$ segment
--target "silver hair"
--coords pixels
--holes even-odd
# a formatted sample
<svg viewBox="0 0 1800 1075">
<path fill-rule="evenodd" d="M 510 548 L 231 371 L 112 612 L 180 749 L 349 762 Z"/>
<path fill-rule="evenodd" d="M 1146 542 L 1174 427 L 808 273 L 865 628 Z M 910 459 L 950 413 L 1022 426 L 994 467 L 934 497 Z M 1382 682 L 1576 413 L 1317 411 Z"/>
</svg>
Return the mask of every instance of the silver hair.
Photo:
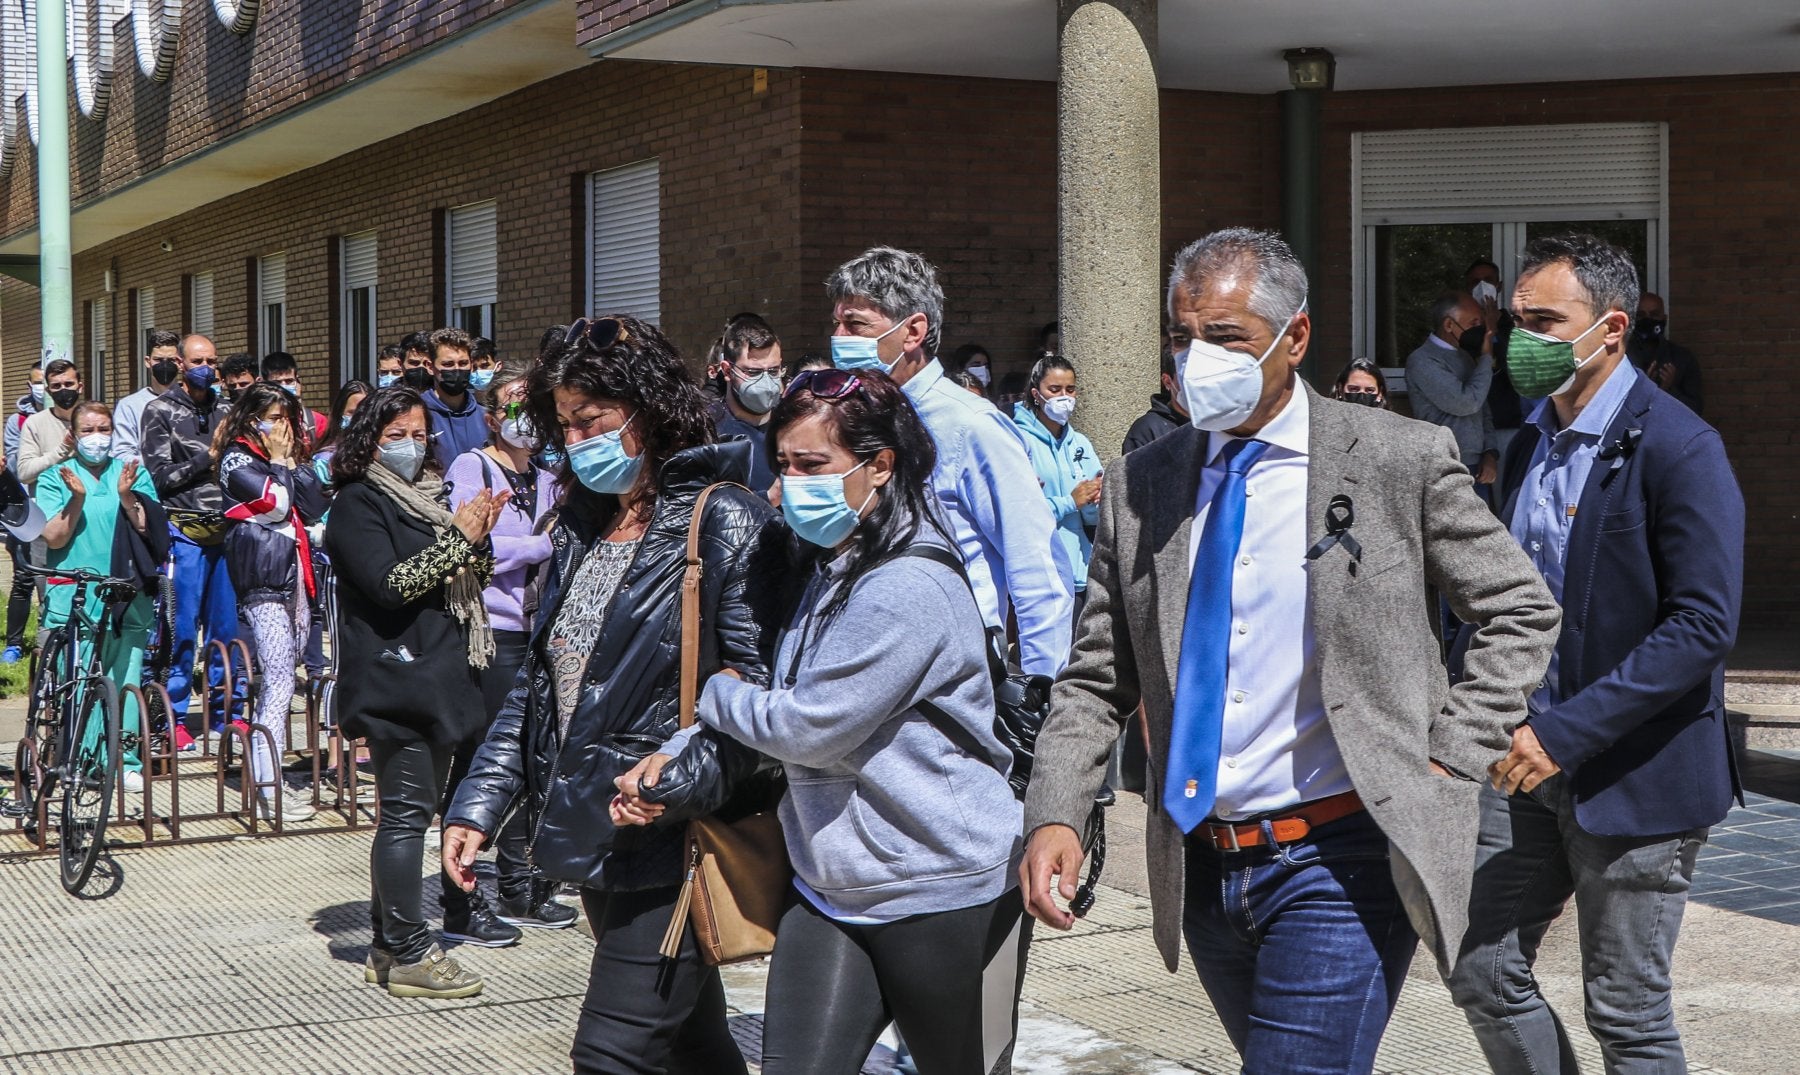
<svg viewBox="0 0 1800 1075">
<path fill-rule="evenodd" d="M 1208 282 L 1222 278 L 1233 278 L 1246 271 L 1254 273 L 1249 300 L 1249 310 L 1266 323 L 1273 332 L 1280 332 L 1308 300 L 1308 283 L 1305 270 L 1287 243 L 1277 233 L 1240 227 L 1218 230 L 1184 247 L 1175 257 L 1169 281 L 1167 301 L 1173 319 L 1177 290 L 1196 293 Z"/>
<path fill-rule="evenodd" d="M 839 267 L 825 281 L 828 297 L 834 304 L 849 299 L 858 298 L 866 300 L 891 320 L 896 322 L 914 314 L 923 314 L 929 323 L 924 347 L 934 354 L 941 339 L 944 298 L 935 267 L 922 256 L 890 247 L 873 247 Z"/>
</svg>

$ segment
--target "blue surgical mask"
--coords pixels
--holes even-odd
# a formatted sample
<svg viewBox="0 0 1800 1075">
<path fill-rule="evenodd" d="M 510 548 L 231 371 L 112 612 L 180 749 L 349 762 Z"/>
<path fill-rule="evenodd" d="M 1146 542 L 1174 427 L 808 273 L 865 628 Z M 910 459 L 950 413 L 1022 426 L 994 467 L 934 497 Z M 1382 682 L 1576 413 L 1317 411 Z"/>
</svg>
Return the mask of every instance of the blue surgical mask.
<svg viewBox="0 0 1800 1075">
<path fill-rule="evenodd" d="M 278 382 L 279 386 L 287 393 L 291 396 L 298 398 L 300 391 L 298 384 L 293 382 Z"/>
<path fill-rule="evenodd" d="M 216 370 L 210 365 L 203 364 L 184 371 L 184 377 L 187 383 L 197 389 L 206 389 L 214 386 L 217 376 Z"/>
<path fill-rule="evenodd" d="M 347 413 L 340 416 L 340 428 L 345 428 L 346 430 L 351 423 L 353 417 L 353 413 Z"/>
<path fill-rule="evenodd" d="M 491 368 L 472 370 L 469 376 L 469 388 L 475 390 L 485 390 L 490 386 L 495 376 L 495 371 Z"/>
<path fill-rule="evenodd" d="M 422 468 L 425 458 L 425 445 L 408 437 L 402 440 L 379 444 L 379 461 L 390 470 L 408 482 L 414 481 Z"/>
<path fill-rule="evenodd" d="M 595 493 L 619 495 L 629 492 L 636 482 L 643 465 L 643 457 L 627 455 L 622 440 L 623 431 L 635 420 L 635 413 L 617 430 L 588 438 L 577 443 L 564 445 L 567 459 L 577 478 L 586 487 Z"/>
<path fill-rule="evenodd" d="M 378 388 L 386 388 L 392 386 L 400 380 L 400 375 L 395 373 L 378 374 Z"/>
<path fill-rule="evenodd" d="M 264 420 L 256 422 L 256 429 L 259 434 L 266 437 L 272 432 L 275 426 L 275 422 Z"/>
<path fill-rule="evenodd" d="M 883 363 L 878 356 L 878 342 L 905 324 L 907 319 L 903 318 L 877 337 L 845 336 L 833 335 L 830 339 L 833 364 L 840 370 L 878 370 L 891 376 L 895 363 Z"/>
<path fill-rule="evenodd" d="M 866 460 L 843 474 L 797 475 L 783 476 L 781 480 L 782 511 L 792 530 L 805 541 L 826 548 L 835 548 L 851 535 L 860 520 L 861 507 L 853 508 L 848 505 L 845 490 L 845 479 L 866 464 Z M 862 506 L 866 506 L 875 493 L 872 488 Z"/>
</svg>

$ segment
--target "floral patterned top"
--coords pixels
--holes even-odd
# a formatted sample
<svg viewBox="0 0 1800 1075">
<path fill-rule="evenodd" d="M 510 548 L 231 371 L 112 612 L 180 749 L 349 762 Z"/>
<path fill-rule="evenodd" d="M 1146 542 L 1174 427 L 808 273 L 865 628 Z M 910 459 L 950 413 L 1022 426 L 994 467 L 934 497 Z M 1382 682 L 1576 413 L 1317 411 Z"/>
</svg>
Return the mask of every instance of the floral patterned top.
<svg viewBox="0 0 1800 1075">
<path fill-rule="evenodd" d="M 589 657 L 606 623 L 611 603 L 641 543 L 641 538 L 626 542 L 598 542 L 583 559 L 565 593 L 547 642 L 560 729 L 565 735 L 577 700 Z"/>
</svg>

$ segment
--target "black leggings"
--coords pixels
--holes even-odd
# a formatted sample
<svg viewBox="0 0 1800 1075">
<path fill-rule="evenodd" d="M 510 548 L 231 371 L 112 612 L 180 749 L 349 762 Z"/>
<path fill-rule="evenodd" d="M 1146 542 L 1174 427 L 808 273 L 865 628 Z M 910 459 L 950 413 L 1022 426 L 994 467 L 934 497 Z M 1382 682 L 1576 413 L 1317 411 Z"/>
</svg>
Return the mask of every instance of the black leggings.
<svg viewBox="0 0 1800 1075">
<path fill-rule="evenodd" d="M 1009 1070 L 1029 933 L 1018 888 L 988 903 L 952 911 L 919 915 L 880 925 L 849 925 L 826 917 L 804 899 L 797 899 L 782 919 L 766 986 L 763 1075 L 855 1075 L 890 1020 L 907 1042 L 920 1075 L 986 1075 L 993 1070 Z"/>
<path fill-rule="evenodd" d="M 25 643 L 25 633 L 37 579 L 19 568 L 29 560 L 29 545 L 9 536 L 5 541 L 12 559 L 14 572 L 9 593 L 6 611 L 7 621 L 5 642 L 7 646 L 23 648 Z"/>
<path fill-rule="evenodd" d="M 571 1055 L 576 1075 L 746 1075 L 745 1061 L 729 1030 L 724 989 L 718 968 L 707 966 L 699 956 L 691 927 L 685 930 L 679 957 L 673 962 L 662 960 L 659 951 L 679 890 L 673 887 L 616 894 L 583 888 L 582 901 L 597 943 Z"/>
<path fill-rule="evenodd" d="M 526 809 L 514 809 L 509 820 L 491 840 L 496 853 L 499 895 L 503 899 L 522 899 L 529 904 L 533 875 L 525 856 L 528 835 Z M 524 661 L 528 644 L 528 635 L 523 632 L 495 630 L 496 652 L 479 676 L 489 727 L 504 702 Z M 485 726 L 466 741 L 455 746 L 452 752 L 448 778 L 438 812 L 448 817 L 451 802 L 475 755 L 485 741 L 487 730 Z M 440 905 L 448 915 L 467 912 L 471 897 L 446 873 L 441 878 Z"/>
<path fill-rule="evenodd" d="M 435 939 L 424 919 L 422 907 L 422 871 L 424 867 L 424 833 L 431 822 L 445 782 L 450 759 L 450 746 L 440 743 L 370 739 L 368 743 L 380 802 L 380 820 L 371 845 L 371 917 L 375 947 L 391 952 L 398 963 L 415 963 L 426 954 Z"/>
</svg>

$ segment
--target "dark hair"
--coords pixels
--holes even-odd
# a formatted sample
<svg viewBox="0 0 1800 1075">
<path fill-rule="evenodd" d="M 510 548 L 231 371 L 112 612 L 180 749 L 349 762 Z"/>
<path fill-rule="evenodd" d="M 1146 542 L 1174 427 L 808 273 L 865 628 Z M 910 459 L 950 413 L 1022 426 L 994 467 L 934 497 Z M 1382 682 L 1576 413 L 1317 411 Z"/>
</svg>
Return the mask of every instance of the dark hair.
<svg viewBox="0 0 1800 1075">
<path fill-rule="evenodd" d="M 339 486 L 362 479 L 377 457 L 379 440 L 382 430 L 396 419 L 416 408 L 424 414 L 428 440 L 432 431 L 432 416 L 419 392 L 403 385 L 398 384 L 376 391 L 359 406 L 348 428 L 344 430 L 331 461 L 332 484 Z M 435 452 L 426 450 L 424 472 L 438 473 Z"/>
<path fill-rule="evenodd" d="M 1042 326 L 1038 334 L 1038 339 L 1040 346 L 1044 344 L 1050 335 L 1060 335 L 1059 321 L 1051 321 Z"/>
<path fill-rule="evenodd" d="M 976 377 L 965 369 L 956 369 L 945 375 L 951 382 L 969 391 L 985 395 L 986 389 Z"/>
<path fill-rule="evenodd" d="M 969 360 L 978 355 L 988 358 L 991 367 L 992 362 L 991 353 L 982 345 L 978 343 L 965 343 L 957 348 L 952 354 L 951 367 L 956 370 L 965 370 L 968 366 Z"/>
<path fill-rule="evenodd" d="M 1489 259 L 1482 257 L 1478 257 L 1470 262 L 1465 270 L 1464 277 L 1478 268 L 1486 267 L 1492 269 L 1498 277 L 1500 271 L 1498 265 Z"/>
<path fill-rule="evenodd" d="M 391 359 L 396 360 L 401 359 L 403 352 L 401 347 L 395 343 L 381 346 L 377 354 L 377 363 Z"/>
<path fill-rule="evenodd" d="M 854 532 L 856 542 L 840 584 L 820 611 L 821 620 L 829 620 L 843 609 L 857 581 L 882 564 L 892 560 L 917 540 L 922 526 L 929 525 L 953 548 L 957 548 L 936 511 L 936 499 L 928 482 L 938 459 L 933 440 L 901 388 L 880 371 L 858 370 L 858 388 L 839 398 L 819 398 L 803 385 L 786 395 L 772 413 L 766 436 L 770 458 L 777 457 L 779 437 L 788 426 L 817 415 L 830 425 L 834 439 L 860 460 L 872 459 L 882 449 L 892 450 L 895 470 L 872 510 L 859 521 Z M 817 549 L 813 557 L 835 557 L 833 550 Z"/>
<path fill-rule="evenodd" d="M 81 373 L 75 362 L 65 358 L 59 358 L 51 361 L 44 367 L 43 371 L 47 379 L 71 370 L 75 370 L 79 379 Z"/>
<path fill-rule="evenodd" d="M 172 330 L 153 328 L 146 335 L 147 343 L 146 354 L 162 347 L 173 347 L 180 351 L 181 336 Z"/>
<path fill-rule="evenodd" d="M 1622 311 L 1634 320 L 1640 295 L 1640 283 L 1634 263 L 1625 251 L 1606 240 L 1584 233 L 1566 233 L 1561 235 L 1539 238 L 1527 244 L 1519 270 L 1521 278 L 1550 264 L 1560 263 L 1568 265 L 1576 279 L 1587 292 L 1590 311 L 1597 319 L 1612 310 Z"/>
<path fill-rule="evenodd" d="M 760 316 L 754 313 L 739 313 L 730 319 L 721 338 L 718 358 L 727 361 L 736 361 L 750 351 L 764 350 L 779 344 L 779 338 L 770 325 Z"/>
<path fill-rule="evenodd" d="M 368 395 L 371 391 L 370 385 L 363 381 L 354 379 L 342 385 L 335 395 L 331 406 L 327 428 L 319 439 L 315 450 L 322 450 L 336 442 L 344 431 L 343 419 L 349 399 L 358 394 Z"/>
<path fill-rule="evenodd" d="M 1384 408 L 1388 406 L 1386 380 L 1377 364 L 1368 358 L 1358 358 L 1349 363 L 1339 374 L 1334 383 L 1332 395 L 1334 399 L 1343 399 L 1349 378 L 1359 372 L 1367 374 L 1375 380 Z"/>
<path fill-rule="evenodd" d="M 429 335 L 429 354 L 434 365 L 437 363 L 439 350 L 445 347 L 462 350 L 473 358 L 474 339 L 470 334 L 459 328 L 450 327 L 437 329 Z"/>
<path fill-rule="evenodd" d="M 814 369 L 828 369 L 833 368 L 833 364 L 829 357 L 820 353 L 808 351 L 800 354 L 789 362 L 786 376 L 789 380 L 801 372 Z"/>
<path fill-rule="evenodd" d="M 556 389 L 565 387 L 588 397 L 626 402 L 636 410 L 636 432 L 644 459 L 638 487 L 654 489 L 664 464 L 679 451 L 713 441 L 715 433 L 708 402 L 673 344 L 655 326 L 631 316 L 616 315 L 623 328 L 617 340 L 597 352 L 585 335 L 553 351 L 530 371 L 528 382 L 528 410 L 533 426 L 549 445 L 560 446 L 564 437 L 555 399 Z M 560 479 L 566 488 L 575 480 L 565 454 L 560 466 Z M 640 509 L 646 519 L 654 498 L 646 498 Z"/>
<path fill-rule="evenodd" d="M 470 350 L 470 356 L 473 361 L 478 361 L 484 358 L 491 359 L 496 358 L 496 345 L 492 339 L 485 337 L 474 337 Z"/>
<path fill-rule="evenodd" d="M 214 440 L 222 458 L 225 448 L 239 441 L 260 445 L 262 440 L 255 427 L 264 412 L 273 404 L 280 404 L 290 425 L 297 462 L 305 462 L 309 456 L 308 424 L 298 398 L 272 382 L 257 382 L 246 389 L 232 405 Z"/>
<path fill-rule="evenodd" d="M 258 369 L 255 359 L 248 353 L 235 353 L 226 357 L 220 365 L 218 373 L 220 379 L 243 373 L 248 373 L 254 377 L 258 375 Z"/>
<path fill-rule="evenodd" d="M 431 334 L 426 332 L 412 332 L 403 336 L 399 342 L 399 347 L 403 356 L 409 352 L 418 352 L 430 356 L 432 352 L 430 340 Z"/>
<path fill-rule="evenodd" d="M 1027 382 L 1029 390 L 1036 390 L 1048 373 L 1054 371 L 1066 371 L 1072 375 L 1076 374 L 1075 367 L 1066 358 L 1052 354 L 1045 354 L 1037 360 L 1029 374 Z"/>
<path fill-rule="evenodd" d="M 538 347 L 539 361 L 543 361 L 551 354 L 564 346 L 569 326 L 561 324 L 549 326 L 541 335 Z"/>
<path fill-rule="evenodd" d="M 291 354 L 284 351 L 273 351 L 263 357 L 260 368 L 260 377 L 266 380 L 279 373 L 292 372 L 297 372 L 298 366 L 296 359 Z"/>
</svg>

